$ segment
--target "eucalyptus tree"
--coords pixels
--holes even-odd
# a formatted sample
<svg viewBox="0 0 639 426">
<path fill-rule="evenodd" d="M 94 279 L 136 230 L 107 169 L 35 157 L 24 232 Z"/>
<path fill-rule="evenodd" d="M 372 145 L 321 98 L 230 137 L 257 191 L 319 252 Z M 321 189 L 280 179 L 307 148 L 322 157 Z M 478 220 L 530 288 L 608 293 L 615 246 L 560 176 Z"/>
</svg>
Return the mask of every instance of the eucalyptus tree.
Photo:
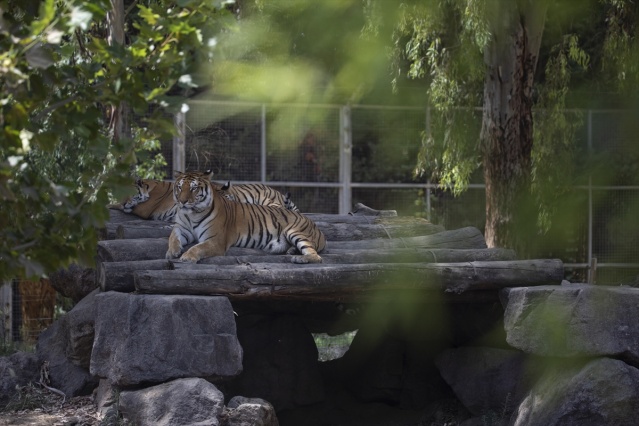
<svg viewBox="0 0 639 426">
<path fill-rule="evenodd" d="M 120 1 L 120 34 L 115 42 L 111 42 L 107 12 L 113 14 L 118 1 L 98 0 L 1 0 L 0 5 L 0 196 L 0 279 L 4 280 L 19 276 L 40 276 L 72 261 L 92 262 L 98 231 L 108 216 L 106 208 L 110 193 L 120 197 L 130 181 L 130 167 L 144 159 L 141 148 L 157 143 L 158 138 L 173 131 L 172 121 L 164 113 L 184 109 L 184 95 L 196 85 L 192 75 L 197 63 L 211 59 L 210 40 L 234 18 L 221 1 L 171 0 Z M 127 105 L 132 112 L 144 115 L 144 119 L 136 119 L 131 133 L 114 131 L 115 113 L 120 105 Z"/>
<path fill-rule="evenodd" d="M 391 2 L 381 0 L 303 1 L 241 1 L 244 12 L 236 31 L 223 36 L 217 62 L 212 64 L 217 93 L 282 102 L 359 102 L 370 92 L 390 83 L 402 94 L 409 83 L 412 91 L 422 91 L 433 109 L 432 132 L 424 135 L 415 170 L 418 179 L 432 174 L 433 180 L 451 188 L 456 195 L 464 191 L 473 176 L 481 171 L 486 185 L 486 214 L 485 235 L 488 245 L 521 248 L 527 235 L 548 229 L 557 198 L 563 193 L 562 182 L 569 186 L 575 135 L 580 125 L 579 116 L 566 108 L 592 105 L 591 100 L 572 96 L 576 88 L 582 93 L 597 93 L 632 89 L 637 77 L 636 44 L 636 2 L 625 0 L 410 0 Z"/>
<path fill-rule="evenodd" d="M 571 181 L 570 173 L 575 135 L 580 118 L 566 109 L 573 89 L 578 89 L 596 96 L 605 87 L 608 91 L 630 86 L 637 80 L 636 53 L 636 4 L 630 1 L 605 1 L 451 0 L 447 1 L 421 1 L 402 5 L 400 18 L 393 32 L 395 70 L 410 77 L 426 80 L 426 89 L 443 131 L 425 135 L 416 170 L 418 174 L 434 172 L 436 179 L 460 192 L 466 188 L 472 174 L 481 167 L 486 188 L 486 218 L 485 235 L 488 245 L 522 248 L 531 232 L 547 229 L 557 198 Z M 480 116 L 481 128 L 469 130 L 468 120 L 473 121 L 472 110 Z M 571 106 L 591 106 L 594 102 L 582 99 Z"/>
</svg>

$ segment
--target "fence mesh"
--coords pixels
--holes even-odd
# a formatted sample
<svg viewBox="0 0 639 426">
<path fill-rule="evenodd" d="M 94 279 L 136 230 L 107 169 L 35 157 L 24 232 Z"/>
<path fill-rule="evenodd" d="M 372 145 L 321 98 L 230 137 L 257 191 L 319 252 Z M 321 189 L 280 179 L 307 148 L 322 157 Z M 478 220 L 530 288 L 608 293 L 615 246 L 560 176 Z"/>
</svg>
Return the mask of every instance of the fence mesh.
<svg viewBox="0 0 639 426">
<path fill-rule="evenodd" d="M 232 180 L 237 181 L 259 181 L 261 154 L 260 150 L 262 114 L 260 106 L 248 106 L 241 108 L 234 106 L 202 103 L 192 108 L 187 117 L 185 152 L 185 169 L 191 171 L 195 170 L 202 171 L 213 170 L 215 180 L 220 181 Z"/>
<path fill-rule="evenodd" d="M 330 106 L 322 106 L 314 108 L 291 106 L 268 107 L 266 120 L 267 132 L 267 162 L 266 179 L 270 181 L 325 182 L 339 182 L 340 134 L 340 111 L 338 107 Z"/>
<path fill-rule="evenodd" d="M 340 179 L 340 106 L 233 106 L 211 104 L 193 109 L 188 116 L 193 129 L 190 143 L 189 165 L 213 165 L 221 178 L 231 180 L 260 180 L 291 183 L 277 188 L 291 193 L 294 200 L 303 211 L 336 213 L 339 188 L 322 186 L 308 187 L 313 183 L 338 183 Z M 601 267 L 598 277 L 601 283 L 617 283 L 635 273 L 627 266 L 616 272 L 605 264 L 639 263 L 639 252 L 633 218 L 639 208 L 639 188 L 610 189 L 609 185 L 639 185 L 639 174 L 636 169 L 639 159 L 635 148 L 639 125 L 633 114 L 620 111 L 582 111 L 575 113 L 582 125 L 577 131 L 576 166 L 579 173 L 575 183 L 579 185 L 594 184 L 592 199 L 584 188 L 576 189 L 565 196 L 562 210 L 548 233 L 539 236 L 537 249 L 551 257 L 558 257 L 571 264 L 588 264 L 590 255 L 597 258 Z M 428 191 L 423 188 L 392 188 L 384 185 L 393 183 L 414 184 L 413 173 L 422 133 L 428 122 L 426 109 L 376 106 L 352 106 L 351 111 L 351 160 L 352 202 L 365 204 L 377 209 L 395 209 L 400 214 L 427 217 L 449 229 L 472 226 L 483 229 L 485 214 L 485 194 L 483 188 L 473 187 L 457 198 L 439 188 Z M 587 267 L 568 267 L 567 277 L 585 281 Z M 261 168 L 260 139 L 265 138 L 265 170 Z M 482 182 L 479 174 L 472 182 Z M 592 230 L 587 226 L 592 219 Z"/>
</svg>

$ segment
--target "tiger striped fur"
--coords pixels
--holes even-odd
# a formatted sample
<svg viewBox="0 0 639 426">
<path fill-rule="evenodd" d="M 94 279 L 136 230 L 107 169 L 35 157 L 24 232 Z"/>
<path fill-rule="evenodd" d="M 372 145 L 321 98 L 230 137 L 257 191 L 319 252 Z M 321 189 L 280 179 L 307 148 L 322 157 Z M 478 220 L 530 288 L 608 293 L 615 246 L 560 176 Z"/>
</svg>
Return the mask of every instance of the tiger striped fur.
<svg viewBox="0 0 639 426">
<path fill-rule="evenodd" d="M 173 198 L 173 186 L 172 182 L 149 179 L 141 179 L 137 178 L 135 182 L 137 194 L 127 198 L 122 203 L 109 205 L 109 208 L 121 210 L 127 213 L 131 213 L 143 219 L 160 220 L 172 222 L 177 212 L 178 208 Z"/>
<path fill-rule="evenodd" d="M 173 222 L 178 209 L 173 197 L 173 182 L 148 179 L 136 179 L 135 184 L 137 193 L 127 198 L 121 203 L 108 205 L 109 208 L 121 210 L 127 213 L 131 213 L 143 219 L 160 220 Z M 285 208 L 294 211 L 300 211 L 292 201 L 289 193 L 284 195 L 271 187 L 261 184 L 241 184 L 231 185 L 229 181 L 225 184 L 213 182 L 214 188 L 227 199 L 243 203 L 267 205 Z"/>
<path fill-rule="evenodd" d="M 269 186 L 261 184 L 235 184 L 231 185 L 230 181 L 225 184 L 214 183 L 214 185 L 223 196 L 230 200 L 243 203 L 276 206 L 282 207 L 292 211 L 299 211 L 299 209 L 292 201 L 290 197 L 290 193 L 283 194 Z"/>
<path fill-rule="evenodd" d="M 178 173 L 174 186 L 174 200 L 179 208 L 170 237 L 166 258 L 173 259 L 181 255 L 180 260 L 187 262 L 196 262 L 205 257 L 224 255 L 231 246 L 260 249 L 273 254 L 282 254 L 296 249 L 302 256 L 293 256 L 292 263 L 320 263 L 322 260 L 318 253 L 325 249 L 326 243 L 325 236 L 311 220 L 299 213 L 278 207 L 241 203 L 229 200 L 218 192 L 210 180 L 210 174 L 198 172 Z M 189 243 L 198 243 L 192 247 L 182 254 L 183 248 Z"/>
</svg>

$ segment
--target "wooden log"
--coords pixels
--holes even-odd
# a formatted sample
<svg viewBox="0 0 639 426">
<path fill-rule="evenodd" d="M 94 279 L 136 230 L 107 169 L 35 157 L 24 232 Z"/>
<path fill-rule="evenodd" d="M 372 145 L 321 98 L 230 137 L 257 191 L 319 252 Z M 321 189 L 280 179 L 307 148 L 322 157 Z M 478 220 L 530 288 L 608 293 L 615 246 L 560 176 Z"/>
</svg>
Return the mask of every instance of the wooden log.
<svg viewBox="0 0 639 426">
<path fill-rule="evenodd" d="M 484 237 L 478 229 L 473 227 L 466 227 L 460 229 L 445 231 L 426 236 L 388 239 L 375 239 L 355 241 L 329 241 L 327 245 L 327 253 L 334 253 L 351 250 L 360 250 L 406 248 L 414 247 L 437 248 L 460 249 L 481 249 L 487 247 Z"/>
<path fill-rule="evenodd" d="M 164 259 L 168 246 L 168 238 L 148 238 L 144 239 L 125 239 L 107 240 L 99 241 L 97 245 L 97 252 L 96 261 L 101 262 L 134 261 Z M 247 249 L 232 247 L 227 253 L 227 255 L 234 256 L 259 255 L 265 254 L 262 250 Z M 185 250 L 191 247 L 187 246 Z"/>
<path fill-rule="evenodd" d="M 369 207 L 361 203 L 356 203 L 354 209 L 348 214 L 355 216 L 379 216 L 392 217 L 397 216 L 397 212 L 394 210 L 376 210 Z"/>
<path fill-rule="evenodd" d="M 141 219 L 137 216 L 129 213 L 126 213 L 121 210 L 117 209 L 110 208 L 108 209 L 109 215 L 109 223 L 121 223 L 131 221 L 138 220 Z"/>
<path fill-rule="evenodd" d="M 231 266 L 247 264 L 269 264 L 269 268 L 303 267 L 307 265 L 296 265 L 291 262 L 293 255 L 264 255 L 232 256 L 228 255 L 207 258 L 203 259 L 196 265 L 174 261 L 158 260 L 106 262 L 98 263 L 98 281 L 102 291 L 112 291 L 131 292 L 135 290 L 133 278 L 134 272 L 142 270 L 164 270 L 208 267 L 212 265 L 224 265 Z M 323 256 L 323 264 L 329 265 L 334 264 L 392 263 L 420 263 L 484 261 L 515 260 L 515 251 L 504 249 L 461 250 L 413 248 L 415 249 L 373 250 Z"/>
<path fill-rule="evenodd" d="M 444 231 L 444 227 L 423 221 L 418 221 L 391 223 L 385 224 L 381 223 L 375 224 L 349 223 L 323 222 L 316 222 L 316 224 L 324 234 L 328 241 L 341 241 L 383 238 L 399 238 L 420 235 L 429 235 Z M 172 225 L 166 222 L 154 221 L 131 221 L 131 222 L 116 224 L 117 230 L 114 237 L 123 239 L 144 238 L 167 238 L 170 234 Z M 146 226 L 150 223 L 157 222 L 157 225 Z"/>
<path fill-rule="evenodd" d="M 97 272 L 98 281 L 101 291 L 135 292 L 134 277 L 133 272 L 143 270 L 170 270 L 174 268 L 172 262 L 162 259 L 157 260 L 129 261 L 107 262 L 102 262 L 98 263 Z"/>
<path fill-rule="evenodd" d="M 516 253 L 512 250 L 499 248 L 483 249 L 436 249 L 410 248 L 408 249 L 368 250 L 359 250 L 354 252 L 322 255 L 323 264 L 351 264 L 374 263 L 421 263 L 488 261 L 516 260 Z M 286 264 L 291 263 L 292 255 L 227 256 L 206 257 L 197 264 L 218 265 L 233 265 L 263 263 Z"/>
<path fill-rule="evenodd" d="M 389 216 L 385 214 L 376 216 L 354 215 L 348 214 L 344 215 L 336 214 L 312 213 L 302 213 L 306 216 L 316 222 L 341 223 L 366 224 L 370 224 L 417 223 L 431 223 L 425 219 L 410 217 Z M 163 221 L 145 220 L 133 214 L 128 214 L 118 210 L 109 209 L 110 217 L 109 222 L 115 224 L 144 223 L 149 226 L 153 226 L 156 223 L 167 223 Z"/>
<path fill-rule="evenodd" d="M 324 254 L 339 254 L 345 252 L 353 252 L 358 250 L 406 248 L 414 247 L 458 249 L 477 249 L 486 248 L 485 240 L 477 228 L 470 227 L 451 231 L 445 231 L 432 235 L 426 236 L 385 240 L 381 239 L 352 241 L 329 241 Z M 107 262 L 133 260 L 141 260 L 164 259 L 168 245 L 168 238 L 142 238 L 138 239 L 106 240 L 98 242 L 97 255 L 98 261 Z M 265 255 L 263 251 L 248 249 L 231 248 L 226 254 L 231 256 L 254 255 Z"/>
<path fill-rule="evenodd" d="M 134 273 L 136 290 L 141 293 L 215 295 L 222 295 L 240 300 L 257 298 L 272 299 L 283 298 L 313 300 L 323 300 L 328 299 L 343 300 L 380 291 L 419 290 L 460 294 L 469 291 L 496 290 L 507 287 L 550 285 L 560 285 L 564 275 L 563 264 L 560 260 L 539 260 L 419 264 L 307 265 L 303 267 L 279 269 L 261 268 L 255 265 L 217 266 L 202 267 L 168 271 L 140 271 Z"/>
</svg>

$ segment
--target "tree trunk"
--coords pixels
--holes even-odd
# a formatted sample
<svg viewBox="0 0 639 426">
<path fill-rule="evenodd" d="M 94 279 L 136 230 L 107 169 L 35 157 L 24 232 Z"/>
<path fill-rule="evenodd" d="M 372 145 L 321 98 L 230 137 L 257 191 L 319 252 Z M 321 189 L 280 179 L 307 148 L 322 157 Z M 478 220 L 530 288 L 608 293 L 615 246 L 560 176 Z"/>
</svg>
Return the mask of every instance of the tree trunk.
<svg viewBox="0 0 639 426">
<path fill-rule="evenodd" d="M 493 39 L 484 52 L 486 71 L 481 137 L 486 194 L 486 219 L 485 236 L 488 247 L 505 247 L 519 249 L 518 234 L 526 223 L 517 220 L 517 206 L 528 193 L 531 173 L 531 156 L 533 140 L 533 121 L 532 117 L 533 95 L 533 79 L 537 62 L 547 7 L 547 0 L 536 2 L 500 2 L 495 14 L 492 29 Z"/>
<path fill-rule="evenodd" d="M 108 41 L 109 45 L 113 46 L 117 44 L 121 45 L 125 45 L 125 32 L 124 28 L 125 12 L 123 0 L 111 0 L 111 10 L 107 13 L 108 29 Z M 125 102 L 120 102 L 111 106 L 111 113 L 109 125 L 109 130 L 113 141 L 117 142 L 123 139 L 131 139 L 131 130 L 129 120 L 129 105 Z"/>
</svg>

